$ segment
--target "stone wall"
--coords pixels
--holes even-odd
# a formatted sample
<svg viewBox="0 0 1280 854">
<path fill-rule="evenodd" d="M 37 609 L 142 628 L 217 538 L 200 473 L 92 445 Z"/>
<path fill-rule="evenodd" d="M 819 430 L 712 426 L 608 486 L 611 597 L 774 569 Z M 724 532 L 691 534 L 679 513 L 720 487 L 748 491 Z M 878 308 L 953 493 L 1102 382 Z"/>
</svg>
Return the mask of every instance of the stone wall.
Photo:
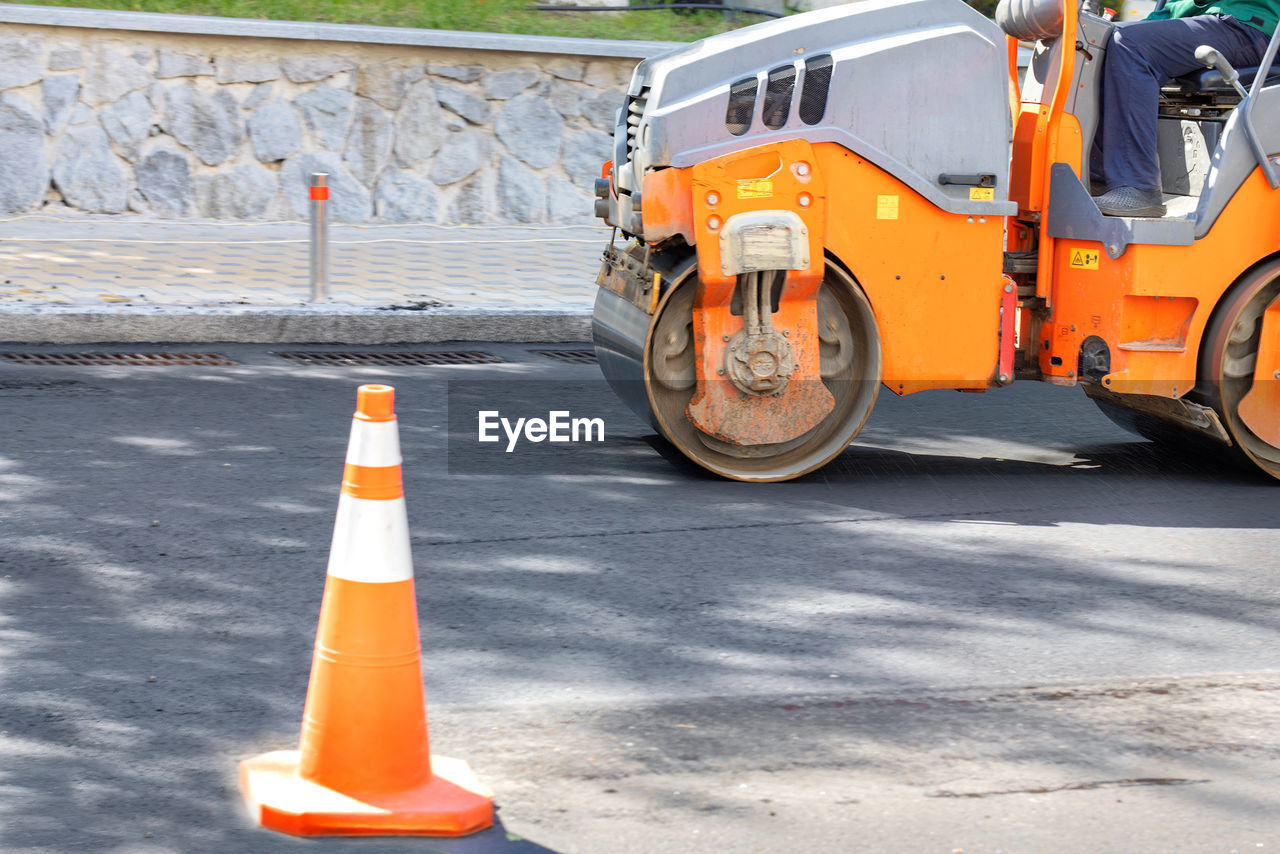
<svg viewBox="0 0 1280 854">
<path fill-rule="evenodd" d="M 330 173 L 332 217 L 347 221 L 486 223 L 537 223 L 591 221 L 591 183 L 611 151 L 611 128 L 637 56 L 608 56 L 520 51 L 190 34 L 0 22 L 0 213 L 74 210 L 96 213 L 135 212 L 170 218 L 297 219 L 308 216 L 306 181 L 311 171 Z M 578 39 L 545 40 L 571 46 Z M 510 37 L 528 46 L 532 37 Z"/>
</svg>

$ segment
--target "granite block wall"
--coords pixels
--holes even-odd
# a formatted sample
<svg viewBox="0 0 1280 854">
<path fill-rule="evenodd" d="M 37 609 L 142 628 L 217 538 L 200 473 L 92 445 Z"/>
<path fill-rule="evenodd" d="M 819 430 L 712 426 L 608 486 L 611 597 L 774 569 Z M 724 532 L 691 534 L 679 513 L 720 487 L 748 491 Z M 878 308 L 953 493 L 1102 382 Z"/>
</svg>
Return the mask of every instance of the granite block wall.
<svg viewBox="0 0 1280 854">
<path fill-rule="evenodd" d="M 0 213 L 67 210 L 101 213 L 137 212 L 167 218 L 296 219 L 308 216 L 306 178 L 314 170 L 330 173 L 333 218 L 353 222 L 536 223 L 591 222 L 591 182 L 611 152 L 611 128 L 636 59 L 347 43 L 313 42 L 1 24 L 0 29 Z"/>
</svg>

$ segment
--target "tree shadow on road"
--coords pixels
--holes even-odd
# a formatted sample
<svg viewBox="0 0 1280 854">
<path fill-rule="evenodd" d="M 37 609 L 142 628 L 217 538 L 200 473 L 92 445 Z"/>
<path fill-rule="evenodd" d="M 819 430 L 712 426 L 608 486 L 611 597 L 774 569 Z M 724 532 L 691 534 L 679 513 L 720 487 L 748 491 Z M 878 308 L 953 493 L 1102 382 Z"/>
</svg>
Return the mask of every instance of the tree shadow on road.
<svg viewBox="0 0 1280 854">
<path fill-rule="evenodd" d="M 944 452 L 955 434 L 917 430 L 918 414 L 887 406 L 866 441 L 937 440 L 943 453 L 908 453 L 893 447 L 854 446 L 827 469 L 794 483 L 754 486 L 711 479 L 654 454 L 646 428 L 605 399 L 600 410 L 624 426 L 616 446 L 551 468 L 512 475 L 448 474 L 443 373 L 397 378 L 429 701 L 436 707 L 504 710 L 574 703 L 586 708 L 675 702 L 687 712 L 713 697 L 920 696 L 939 686 L 1019 684 L 1024 665 L 1041 681 L 1085 681 L 1104 669 L 1137 675 L 1181 672 L 1191 660 L 1210 670 L 1276 670 L 1280 597 L 1251 562 L 1272 555 L 1277 516 L 1257 510 L 1276 493 L 1263 483 L 1190 460 L 1172 464 L 1150 448 L 1095 425 L 1074 451 L 1051 446 L 1048 461 Z M 10 851 L 273 851 L 296 850 L 425 851 L 544 850 L 537 841 L 507 839 L 505 827 L 469 842 L 291 840 L 250 828 L 236 793 L 235 762 L 262 751 L 295 747 L 354 392 L 353 377 L 332 371 L 301 382 L 271 375 L 192 388 L 173 378 L 95 380 L 92 408 L 70 392 L 11 407 L 0 457 L 0 753 L 0 843 Z M 1098 772 L 1108 751 L 1138 755 L 1159 743 L 1132 729 L 1098 733 L 1096 754 L 1072 759 L 1049 744 L 1072 721 L 1040 709 L 1017 718 L 1047 762 Z M 520 768 L 500 733 L 473 747 L 438 721 L 467 722 L 450 711 L 433 718 L 433 739 L 440 752 L 472 760 L 482 776 Z M 686 732 L 651 733 L 652 773 L 679 769 Z M 925 725 L 891 733 L 903 749 L 935 750 L 947 734 Z M 713 740 L 688 756 L 717 751 L 729 768 L 756 761 Z M 850 722 L 815 723 L 814 751 Z M 594 717 L 587 738 L 615 734 L 607 717 Z M 768 727 L 778 708 L 735 724 Z M 1025 423 L 993 431 L 1012 443 Z M 855 751 L 844 753 L 849 769 L 871 760 Z M 1203 747 L 1216 759 L 1221 739 Z M 1187 786 L 1179 797 L 1208 797 Z"/>
</svg>

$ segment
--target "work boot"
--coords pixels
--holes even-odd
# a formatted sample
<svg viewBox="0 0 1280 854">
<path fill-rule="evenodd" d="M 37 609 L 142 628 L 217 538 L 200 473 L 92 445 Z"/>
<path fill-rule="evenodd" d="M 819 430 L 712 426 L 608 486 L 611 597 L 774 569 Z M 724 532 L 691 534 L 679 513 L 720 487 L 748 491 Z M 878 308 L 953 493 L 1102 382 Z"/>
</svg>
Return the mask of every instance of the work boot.
<svg viewBox="0 0 1280 854">
<path fill-rule="evenodd" d="M 1094 200 L 1103 215 L 1133 217 L 1163 217 L 1166 211 L 1162 193 L 1159 189 L 1145 190 L 1130 186 L 1122 186 L 1111 189 Z"/>
</svg>

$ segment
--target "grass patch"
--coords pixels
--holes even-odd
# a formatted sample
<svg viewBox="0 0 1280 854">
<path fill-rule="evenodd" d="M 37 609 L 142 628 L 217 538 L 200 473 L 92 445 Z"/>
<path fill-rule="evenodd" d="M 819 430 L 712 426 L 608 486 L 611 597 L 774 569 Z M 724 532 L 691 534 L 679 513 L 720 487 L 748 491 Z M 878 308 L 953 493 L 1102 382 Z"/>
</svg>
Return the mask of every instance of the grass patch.
<svg viewBox="0 0 1280 854">
<path fill-rule="evenodd" d="M 729 16 L 717 11 L 544 12 L 526 9 L 537 0 L 346 0 L 43 0 L 40 5 L 278 20 L 309 21 L 434 29 L 576 37 L 688 41 L 767 20 L 761 16 L 736 12 Z"/>
<path fill-rule="evenodd" d="M 307 21 L 450 30 L 574 37 L 677 41 L 692 41 L 770 19 L 762 16 L 739 12 L 655 10 L 649 11 L 591 12 L 534 11 L 528 8 L 539 0 L 24 0 L 41 5 L 276 20 Z M 997 0 L 967 0 L 972 6 L 990 17 Z M 664 0 L 633 0 L 633 5 L 652 5 Z M 749 8 L 751 0 L 735 0 Z"/>
</svg>

